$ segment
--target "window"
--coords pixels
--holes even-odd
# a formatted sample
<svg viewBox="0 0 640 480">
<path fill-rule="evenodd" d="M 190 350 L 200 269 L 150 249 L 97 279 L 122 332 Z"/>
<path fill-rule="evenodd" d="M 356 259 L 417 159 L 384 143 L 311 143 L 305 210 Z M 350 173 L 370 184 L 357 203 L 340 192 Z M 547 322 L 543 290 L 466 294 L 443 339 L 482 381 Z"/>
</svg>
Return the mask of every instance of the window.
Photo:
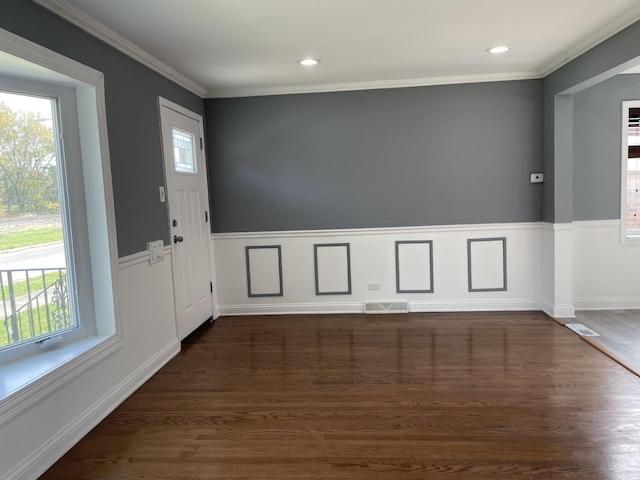
<svg viewBox="0 0 640 480">
<path fill-rule="evenodd" d="M 196 173 L 196 165 L 194 147 L 195 140 L 193 134 L 181 130 L 176 128 L 172 129 L 173 144 L 175 163 L 175 171 L 181 173 Z"/>
<path fill-rule="evenodd" d="M 64 90 L 22 81 L 18 92 L 6 78 L 0 81 L 0 223 L 5 241 L 0 243 L 0 285 L 2 325 L 0 325 L 0 351 L 8 351 L 35 341 L 43 343 L 80 328 L 77 304 L 77 283 L 73 263 L 72 237 L 69 204 L 69 193 L 67 174 L 73 173 L 74 169 L 66 169 L 61 144 L 55 140 L 62 138 L 58 103 L 64 98 Z M 78 127 L 75 123 L 65 126 L 65 130 Z M 51 96 L 41 96 L 46 90 Z"/>
<path fill-rule="evenodd" d="M 621 213 L 622 235 L 623 240 L 635 239 L 640 240 L 640 101 L 623 102 L 622 168 L 621 199 Z"/>
<path fill-rule="evenodd" d="M 4 256 L 0 265 L 0 362 L 0 419 L 5 419 L 37 401 L 39 391 L 49 391 L 71 380 L 88 365 L 110 354 L 122 345 L 117 333 L 114 278 L 117 267 L 115 225 L 106 124 L 103 74 L 4 30 L 0 30 L 0 168 L 9 166 L 29 177 L 29 182 L 18 185 L 9 170 L 0 173 L 0 225 L 10 223 L 17 217 L 32 219 L 44 216 L 52 222 L 54 253 L 42 256 L 17 254 L 17 263 L 10 267 Z M 53 264 L 43 264 L 49 257 L 54 257 Z"/>
</svg>

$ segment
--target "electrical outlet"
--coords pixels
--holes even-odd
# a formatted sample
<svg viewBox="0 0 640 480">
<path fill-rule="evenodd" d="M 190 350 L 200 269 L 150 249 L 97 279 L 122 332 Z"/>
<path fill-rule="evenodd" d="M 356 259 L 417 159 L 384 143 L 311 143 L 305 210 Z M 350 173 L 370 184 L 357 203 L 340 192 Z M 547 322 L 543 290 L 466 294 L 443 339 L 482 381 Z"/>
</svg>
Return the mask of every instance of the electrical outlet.
<svg viewBox="0 0 640 480">
<path fill-rule="evenodd" d="M 381 286 L 379 282 L 373 282 L 375 283 L 370 283 L 368 284 L 368 288 L 370 291 L 379 290 Z"/>
</svg>

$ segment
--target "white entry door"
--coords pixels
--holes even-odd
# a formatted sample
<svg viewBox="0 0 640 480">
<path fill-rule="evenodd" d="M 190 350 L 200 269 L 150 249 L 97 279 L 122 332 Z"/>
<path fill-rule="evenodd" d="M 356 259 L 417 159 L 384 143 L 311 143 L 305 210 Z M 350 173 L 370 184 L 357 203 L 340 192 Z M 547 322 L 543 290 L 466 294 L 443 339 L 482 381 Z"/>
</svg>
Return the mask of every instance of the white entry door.
<svg viewBox="0 0 640 480">
<path fill-rule="evenodd" d="M 168 204 L 171 240 L 173 247 L 173 280 L 176 309 L 177 333 L 182 340 L 213 315 L 213 293 L 210 254 L 210 235 L 207 179 L 203 146 L 203 130 L 202 117 L 160 97 L 161 122 L 166 184 L 166 195 Z"/>
</svg>

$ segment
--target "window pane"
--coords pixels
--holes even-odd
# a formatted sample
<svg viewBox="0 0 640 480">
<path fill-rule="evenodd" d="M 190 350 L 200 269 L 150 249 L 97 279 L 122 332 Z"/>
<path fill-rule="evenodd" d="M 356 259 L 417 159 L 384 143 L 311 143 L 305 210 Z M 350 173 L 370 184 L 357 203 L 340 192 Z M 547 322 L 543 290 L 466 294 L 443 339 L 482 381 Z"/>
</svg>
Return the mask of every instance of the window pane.
<svg viewBox="0 0 640 480">
<path fill-rule="evenodd" d="M 172 130 L 174 154 L 175 171 L 183 173 L 196 173 L 195 148 L 194 150 L 195 137 L 190 133 L 174 128 Z"/>
<path fill-rule="evenodd" d="M 626 197 L 626 208 L 623 219 L 625 223 L 626 233 L 626 237 L 636 237 L 640 236 L 640 109 L 636 102 L 630 102 L 633 106 L 628 107 L 626 114 L 628 118 L 626 137 L 627 141 L 627 165 L 626 172 L 622 171 L 626 176 L 626 190 L 622 192 Z"/>
<path fill-rule="evenodd" d="M 76 304 L 69 296 L 70 276 L 67 269 L 64 226 L 64 182 L 60 180 L 62 163 L 56 143 L 54 131 L 56 127 L 55 103 L 51 99 L 0 92 L 0 300 L 0 349 L 1 349 L 78 326 L 72 306 Z"/>
</svg>

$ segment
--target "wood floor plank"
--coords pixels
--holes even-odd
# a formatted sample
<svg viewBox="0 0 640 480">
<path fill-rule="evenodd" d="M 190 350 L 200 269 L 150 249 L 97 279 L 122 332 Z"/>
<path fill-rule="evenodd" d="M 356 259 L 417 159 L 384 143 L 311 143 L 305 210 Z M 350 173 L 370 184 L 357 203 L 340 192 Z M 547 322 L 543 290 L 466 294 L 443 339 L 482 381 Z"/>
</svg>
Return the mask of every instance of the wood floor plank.
<svg viewBox="0 0 640 480">
<path fill-rule="evenodd" d="M 605 311 L 577 311 L 575 323 L 581 323 L 597 332 L 601 336 L 595 337 L 585 337 L 583 339 L 623 366 L 640 377 L 640 310 L 609 310 Z"/>
<path fill-rule="evenodd" d="M 185 347 L 182 352 L 102 422 L 41 478 L 46 479 L 160 479 L 256 480 L 321 479 L 365 480 L 422 479 L 640 479 L 640 380 L 540 312 L 384 315 L 379 317 L 356 315 L 222 318 Z"/>
</svg>

